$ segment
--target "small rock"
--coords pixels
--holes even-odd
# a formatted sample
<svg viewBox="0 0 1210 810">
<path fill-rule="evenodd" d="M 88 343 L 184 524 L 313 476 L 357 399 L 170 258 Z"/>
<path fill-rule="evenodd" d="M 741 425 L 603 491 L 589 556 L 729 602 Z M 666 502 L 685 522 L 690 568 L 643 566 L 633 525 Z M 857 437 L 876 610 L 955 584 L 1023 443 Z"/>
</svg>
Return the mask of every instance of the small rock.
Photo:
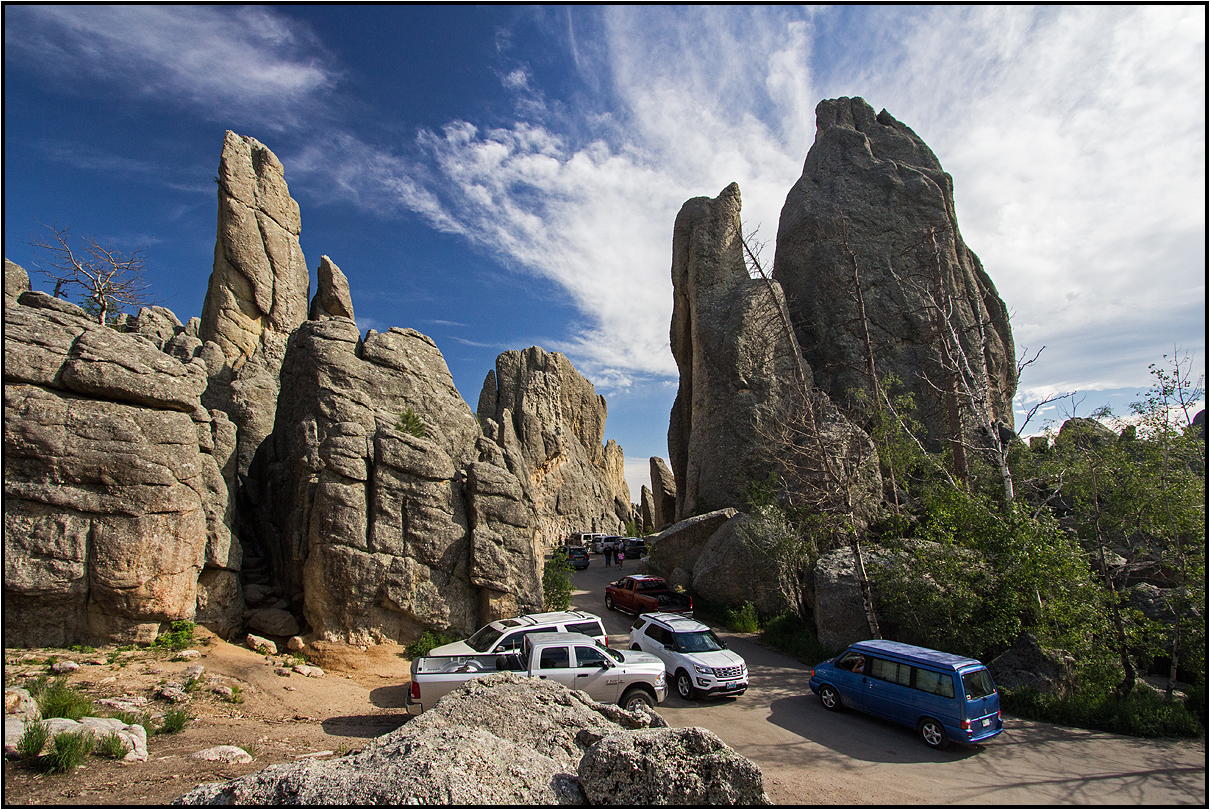
<svg viewBox="0 0 1210 810">
<path fill-rule="evenodd" d="M 176 660 L 182 661 L 195 659 L 201 656 L 200 651 L 190 649 L 179 652 L 175 659 Z"/>
<path fill-rule="evenodd" d="M 297 665 L 293 667 L 293 671 L 308 677 L 321 677 L 324 675 L 324 671 L 320 668 L 316 666 L 306 665 Z"/>
<path fill-rule="evenodd" d="M 41 717 L 37 702 L 26 689 L 19 687 L 11 687 L 5 690 L 5 715 L 14 715 L 26 720 L 38 721 Z"/>
<path fill-rule="evenodd" d="M 157 691 L 156 696 L 173 703 L 184 703 L 190 701 L 190 697 L 182 689 L 169 685 L 165 685 Z"/>
<path fill-rule="evenodd" d="M 146 669 L 146 673 L 152 675 L 158 675 L 162 673 L 163 669 L 159 667 L 149 665 Z"/>
<path fill-rule="evenodd" d="M 109 662 L 103 658 L 96 657 L 85 660 L 84 663 L 90 665 L 105 665 Z"/>
<path fill-rule="evenodd" d="M 229 686 L 222 684 L 211 686 L 211 692 L 224 698 L 229 699 L 233 697 L 234 693 L 233 689 Z"/>
<path fill-rule="evenodd" d="M 292 651 L 299 651 L 305 648 L 305 643 L 301 637 L 297 636 L 291 636 L 288 641 L 287 644 L 288 649 Z"/>
<path fill-rule="evenodd" d="M 275 654 L 279 653 L 276 643 L 270 640 L 250 633 L 247 635 L 246 644 L 250 649 L 266 654 Z"/>
<path fill-rule="evenodd" d="M 80 665 L 74 661 L 68 660 L 56 661 L 51 667 L 52 671 L 56 674 L 65 674 L 79 669 Z"/>
<path fill-rule="evenodd" d="M 201 665 L 194 665 L 187 668 L 183 673 L 187 680 L 191 680 L 199 678 L 205 672 L 205 667 Z"/>
<path fill-rule="evenodd" d="M 283 667 L 276 667 L 274 670 L 274 674 L 279 676 L 288 677 L 291 675 L 291 670 L 287 668 Z"/>
<path fill-rule="evenodd" d="M 292 686 L 288 685 L 287 685 L 283 687 L 286 691 L 296 691 L 296 688 Z"/>
<path fill-rule="evenodd" d="M 221 745 L 190 754 L 189 759 L 245 764 L 252 762 L 252 756 L 239 747 L 228 745 Z"/>
</svg>

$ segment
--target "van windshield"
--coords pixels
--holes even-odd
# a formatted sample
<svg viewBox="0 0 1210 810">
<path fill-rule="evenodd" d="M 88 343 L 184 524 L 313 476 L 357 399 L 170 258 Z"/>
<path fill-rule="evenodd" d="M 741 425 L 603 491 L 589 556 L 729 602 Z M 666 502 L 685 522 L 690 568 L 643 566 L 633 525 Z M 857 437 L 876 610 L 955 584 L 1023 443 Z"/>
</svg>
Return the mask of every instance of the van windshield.
<svg viewBox="0 0 1210 810">
<path fill-rule="evenodd" d="M 971 671 L 963 672 L 961 676 L 965 693 L 967 700 L 977 700 L 995 694 L 996 690 L 990 675 L 986 669 L 979 669 Z"/>
</svg>

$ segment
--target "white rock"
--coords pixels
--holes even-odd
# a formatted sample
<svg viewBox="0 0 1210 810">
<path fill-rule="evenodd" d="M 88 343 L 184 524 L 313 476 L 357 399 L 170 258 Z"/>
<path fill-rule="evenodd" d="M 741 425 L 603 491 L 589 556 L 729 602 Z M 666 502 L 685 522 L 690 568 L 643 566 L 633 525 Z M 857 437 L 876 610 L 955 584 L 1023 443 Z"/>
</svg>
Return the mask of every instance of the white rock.
<svg viewBox="0 0 1210 810">
<path fill-rule="evenodd" d="M 246 645 L 251 649 L 268 654 L 275 654 L 279 653 L 276 643 L 270 640 L 250 633 L 246 639 Z"/>
<path fill-rule="evenodd" d="M 74 661 L 68 660 L 61 661 L 58 661 L 51 666 L 52 671 L 56 674 L 65 674 L 79 669 L 80 665 Z"/>
<path fill-rule="evenodd" d="M 297 665 L 293 667 L 293 671 L 308 677 L 321 677 L 324 675 L 324 671 L 320 667 L 309 665 Z"/>
<path fill-rule="evenodd" d="M 301 637 L 297 636 L 291 636 L 288 641 L 287 644 L 288 649 L 292 651 L 298 651 L 304 649 L 305 643 Z"/>
<path fill-rule="evenodd" d="M 253 757 L 241 748 L 229 745 L 222 745 L 199 751 L 190 755 L 189 759 L 245 764 L 252 762 Z"/>
<path fill-rule="evenodd" d="M 201 656 L 200 651 L 189 649 L 177 653 L 176 660 L 192 660 Z"/>
</svg>

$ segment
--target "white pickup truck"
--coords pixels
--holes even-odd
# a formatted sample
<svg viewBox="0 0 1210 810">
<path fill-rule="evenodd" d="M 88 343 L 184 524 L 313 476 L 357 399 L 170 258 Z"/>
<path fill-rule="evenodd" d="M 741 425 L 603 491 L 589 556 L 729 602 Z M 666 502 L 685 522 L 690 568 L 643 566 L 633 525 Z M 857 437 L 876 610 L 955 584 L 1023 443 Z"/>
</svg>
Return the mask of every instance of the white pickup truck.
<svg viewBox="0 0 1210 810">
<path fill-rule="evenodd" d="M 520 654 L 487 654 L 460 656 L 427 656 L 414 659 L 411 665 L 411 685 L 406 702 L 408 714 L 416 715 L 429 709 L 444 695 L 471 679 L 501 671 L 509 671 L 542 679 L 549 679 L 586 693 L 597 702 L 617 704 L 628 710 L 634 710 L 640 702 L 650 708 L 663 701 L 667 692 L 665 665 L 659 658 L 644 652 L 610 650 L 589 637 L 578 633 L 543 633 L 525 637 Z"/>
</svg>

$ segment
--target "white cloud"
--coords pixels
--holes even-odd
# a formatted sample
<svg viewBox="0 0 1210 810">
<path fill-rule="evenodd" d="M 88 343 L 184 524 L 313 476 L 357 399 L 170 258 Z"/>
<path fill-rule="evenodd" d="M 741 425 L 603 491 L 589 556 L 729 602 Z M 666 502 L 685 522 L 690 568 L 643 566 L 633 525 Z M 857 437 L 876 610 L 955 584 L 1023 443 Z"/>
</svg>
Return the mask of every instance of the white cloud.
<svg viewBox="0 0 1210 810">
<path fill-rule="evenodd" d="M 118 5 L 49 5 L 13 6 L 5 9 L 6 59 L 20 59 L 22 64 L 62 80 L 70 88 L 82 77 L 107 83 L 113 91 L 190 103 L 217 119 L 250 118 L 266 128 L 279 129 L 298 124 L 317 93 L 331 88 L 337 78 L 325 60 L 322 45 L 309 28 L 261 7 Z"/>
</svg>

